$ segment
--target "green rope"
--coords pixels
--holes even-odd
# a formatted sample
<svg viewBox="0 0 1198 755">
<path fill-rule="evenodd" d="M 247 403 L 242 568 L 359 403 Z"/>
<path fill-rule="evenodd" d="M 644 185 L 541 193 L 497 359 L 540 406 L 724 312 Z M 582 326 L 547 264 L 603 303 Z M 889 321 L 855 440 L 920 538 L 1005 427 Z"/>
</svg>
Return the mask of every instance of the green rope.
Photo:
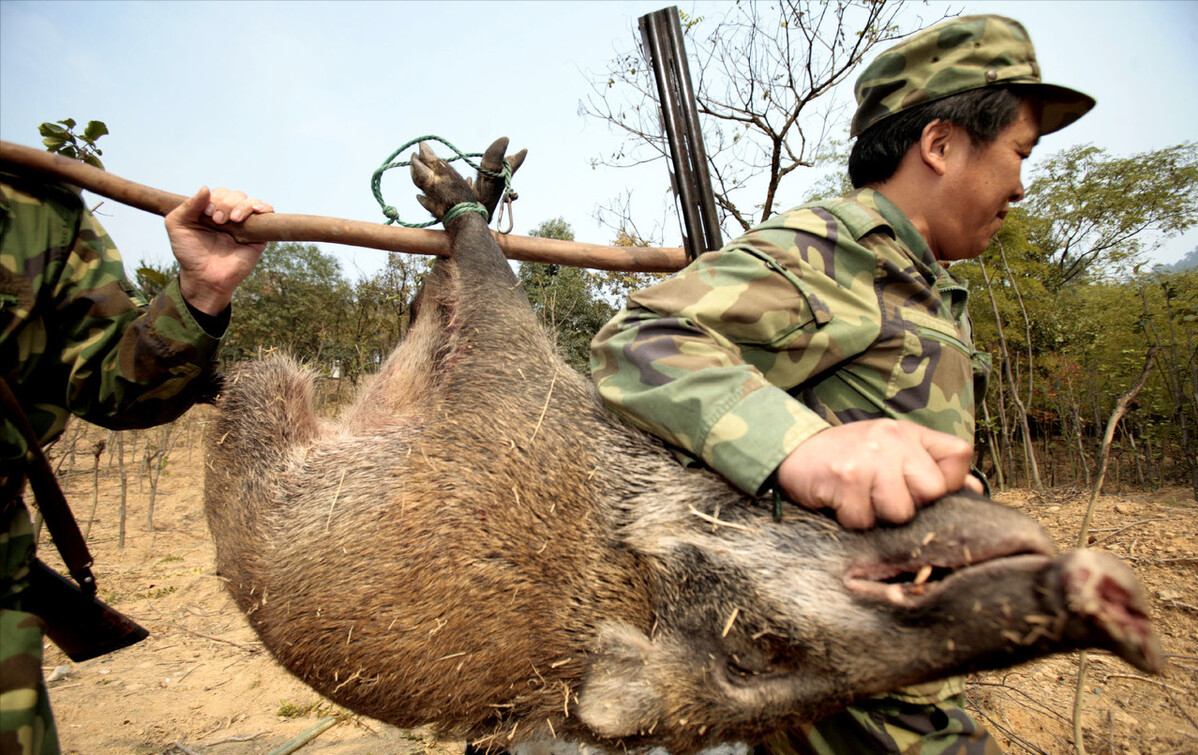
<svg viewBox="0 0 1198 755">
<path fill-rule="evenodd" d="M 464 202 L 453 206 L 446 212 L 441 222 L 446 226 L 454 219 L 459 216 L 468 212 L 477 212 L 481 214 L 486 218 L 488 215 L 488 211 L 481 203 L 475 202 Z"/>
<path fill-rule="evenodd" d="M 408 223 L 400 220 L 398 212 L 394 207 L 387 205 L 382 195 L 381 182 L 383 173 L 393 168 L 410 166 L 410 161 L 394 161 L 398 156 L 409 148 L 423 141 L 438 141 L 450 149 L 457 155 L 446 162 L 461 159 L 477 171 L 493 178 L 503 178 L 506 191 L 510 192 L 511 184 L 511 171 L 507 162 L 503 161 L 501 170 L 497 172 L 484 169 L 469 158 L 481 158 L 484 153 L 464 153 L 451 143 L 440 137 L 433 135 L 427 135 L 410 140 L 392 153 L 372 175 L 371 184 L 372 193 L 387 218 L 386 225 L 396 223 L 407 228 L 424 228 L 437 224 L 436 219 L 422 223 Z M 479 203 L 463 203 L 452 208 L 441 222 L 447 222 L 463 212 L 474 211 L 487 215 L 486 209 Z"/>
</svg>

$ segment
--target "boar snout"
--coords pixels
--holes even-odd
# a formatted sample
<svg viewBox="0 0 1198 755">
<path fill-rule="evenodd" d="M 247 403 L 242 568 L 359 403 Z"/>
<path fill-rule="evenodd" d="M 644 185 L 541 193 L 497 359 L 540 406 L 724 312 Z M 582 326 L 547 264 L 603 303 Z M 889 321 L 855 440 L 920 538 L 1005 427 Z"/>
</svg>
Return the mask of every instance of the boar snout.
<svg viewBox="0 0 1198 755">
<path fill-rule="evenodd" d="M 1049 589 L 1058 587 L 1069 616 L 1064 632 L 1080 647 L 1091 646 L 1101 647 L 1111 651 L 1145 672 L 1161 673 L 1165 665 L 1164 655 L 1158 640 L 1152 632 L 1148 615 L 1148 601 L 1141 586 L 1129 568 L 1109 553 L 1089 550 L 1078 550 L 1065 555 L 1050 571 L 1047 580 Z"/>
</svg>

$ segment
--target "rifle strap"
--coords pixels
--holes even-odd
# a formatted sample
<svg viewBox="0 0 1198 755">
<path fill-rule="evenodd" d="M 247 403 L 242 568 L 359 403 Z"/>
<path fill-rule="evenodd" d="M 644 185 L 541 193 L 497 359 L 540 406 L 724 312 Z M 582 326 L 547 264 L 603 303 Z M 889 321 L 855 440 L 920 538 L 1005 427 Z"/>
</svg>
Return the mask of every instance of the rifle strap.
<svg viewBox="0 0 1198 755">
<path fill-rule="evenodd" d="M 27 445 L 28 477 L 40 511 L 67 569 L 86 595 L 95 595 L 96 583 L 90 568 L 94 562 L 82 534 L 41 446 L 36 433 L 6 381 L 0 376 L 0 407 L 3 411 L 3 416 L 19 430 Z"/>
</svg>

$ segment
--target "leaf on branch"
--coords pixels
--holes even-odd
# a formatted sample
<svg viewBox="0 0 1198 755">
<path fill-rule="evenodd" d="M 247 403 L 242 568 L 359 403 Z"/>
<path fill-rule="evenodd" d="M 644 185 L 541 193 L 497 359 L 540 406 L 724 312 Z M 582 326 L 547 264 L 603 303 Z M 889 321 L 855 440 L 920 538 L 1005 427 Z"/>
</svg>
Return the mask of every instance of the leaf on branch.
<svg viewBox="0 0 1198 755">
<path fill-rule="evenodd" d="M 93 120 L 88 122 L 87 126 L 84 132 L 84 137 L 89 140 L 93 141 L 104 135 L 109 134 L 109 130 L 104 122 Z"/>
</svg>

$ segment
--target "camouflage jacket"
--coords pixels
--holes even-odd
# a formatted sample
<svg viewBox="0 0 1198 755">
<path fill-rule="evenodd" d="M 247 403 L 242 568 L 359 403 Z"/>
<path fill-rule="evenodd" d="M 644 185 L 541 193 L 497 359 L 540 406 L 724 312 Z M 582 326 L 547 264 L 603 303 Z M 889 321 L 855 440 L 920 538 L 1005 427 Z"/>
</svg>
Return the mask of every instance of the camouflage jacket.
<svg viewBox="0 0 1198 755">
<path fill-rule="evenodd" d="M 861 190 L 846 198 L 814 203 L 775 216 L 719 250 L 704 254 L 674 277 L 630 296 L 624 309 L 598 333 L 592 344 L 592 376 L 604 401 L 620 414 L 721 473 L 747 494 L 760 494 L 787 453 L 820 430 L 851 421 L 885 417 L 907 420 L 973 441 L 975 397 L 980 396 L 989 368 L 987 358 L 974 349 L 966 305 L 968 289 L 936 261 L 924 239 L 896 206 L 873 190 Z"/>
<path fill-rule="evenodd" d="M 126 279 L 120 256 L 105 231 L 84 207 L 80 196 L 66 187 L 0 174 L 0 372 L 16 396 L 43 444 L 60 435 L 70 412 L 109 429 L 136 428 L 169 422 L 183 413 L 207 386 L 219 338 L 206 333 L 184 301 L 175 280 L 150 305 Z M 0 484 L 23 476 L 26 443 L 13 424 L 0 424 Z"/>
</svg>

